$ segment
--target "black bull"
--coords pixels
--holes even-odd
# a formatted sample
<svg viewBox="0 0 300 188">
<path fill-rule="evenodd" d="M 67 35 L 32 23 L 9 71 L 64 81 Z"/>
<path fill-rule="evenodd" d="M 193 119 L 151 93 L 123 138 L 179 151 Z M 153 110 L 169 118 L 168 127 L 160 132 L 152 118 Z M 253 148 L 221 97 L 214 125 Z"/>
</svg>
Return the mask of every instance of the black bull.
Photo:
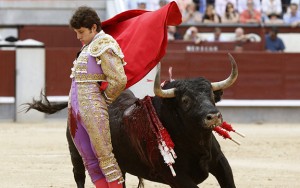
<svg viewBox="0 0 300 188">
<path fill-rule="evenodd" d="M 195 188 L 208 177 L 209 173 L 214 175 L 222 188 L 228 187 L 235 187 L 232 171 L 230 166 L 220 147 L 218 142 L 212 133 L 212 129 L 222 123 L 222 116 L 214 104 L 220 100 L 224 89 L 233 84 L 237 77 L 237 66 L 231 55 L 229 55 L 232 66 L 232 71 L 230 76 L 226 80 L 215 83 L 211 83 L 204 78 L 174 81 L 167 83 L 162 90 L 159 85 L 160 81 L 160 77 L 158 72 L 155 82 L 155 92 L 156 96 L 152 98 L 153 105 L 160 120 L 170 135 L 175 145 L 175 150 L 177 157 L 173 166 L 176 172 L 176 176 L 174 177 L 159 152 L 155 138 L 149 134 L 149 128 L 144 118 L 146 115 L 140 107 L 140 100 L 135 97 L 129 90 L 124 91 L 113 104 L 109 106 L 109 111 L 112 142 L 115 155 L 124 175 L 126 172 L 148 180 L 167 184 L 175 188 Z M 67 135 L 73 168 L 74 177 L 78 187 L 84 187 L 85 179 L 85 169 L 81 158 L 72 140 L 68 128 Z M 66 107 L 67 103 L 51 104 L 50 104 L 46 97 L 45 100 L 35 101 L 29 105 L 28 110 L 35 109 L 47 113 L 54 113 Z"/>
</svg>

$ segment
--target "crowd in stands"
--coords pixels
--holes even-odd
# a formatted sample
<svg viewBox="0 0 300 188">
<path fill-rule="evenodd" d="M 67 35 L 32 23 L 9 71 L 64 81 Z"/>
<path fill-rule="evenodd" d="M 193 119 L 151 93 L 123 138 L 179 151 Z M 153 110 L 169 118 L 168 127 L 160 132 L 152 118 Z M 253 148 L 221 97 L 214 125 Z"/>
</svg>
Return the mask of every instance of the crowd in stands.
<svg viewBox="0 0 300 188">
<path fill-rule="evenodd" d="M 135 9 L 156 10 L 165 5 L 171 1 L 176 1 L 182 14 L 182 25 L 191 25 L 181 37 L 173 26 L 168 28 L 168 36 L 169 40 L 184 39 L 182 40 L 193 41 L 197 44 L 203 41 L 236 41 L 243 42 L 256 40 L 254 36 L 250 34 L 244 34 L 244 29 L 238 25 L 235 31 L 235 36 L 231 38 L 224 38 L 220 27 L 215 27 L 213 36 L 207 37 L 201 36 L 197 28 L 197 24 L 256 24 L 276 26 L 277 25 L 289 25 L 293 27 L 300 26 L 300 7 L 299 9 L 300 0 L 124 0 L 128 9 Z M 265 37 L 266 45 L 266 49 L 270 51 L 284 51 L 284 45 L 281 39 L 277 36 L 278 30 L 274 28 Z"/>
<path fill-rule="evenodd" d="M 300 22 L 300 10 L 299 6 L 300 0 L 124 0 L 127 9 L 137 9 L 156 10 L 165 5 L 171 1 L 176 1 L 183 15 L 183 24 L 216 23 L 221 23 L 225 24 L 228 23 L 232 24 L 237 23 L 260 24 L 290 24 L 296 27 Z"/>
<path fill-rule="evenodd" d="M 245 34 L 244 29 L 241 27 L 237 27 L 235 30 L 233 35 L 229 37 L 225 37 L 220 27 L 215 27 L 213 32 L 212 35 L 204 36 L 203 33 L 199 32 L 197 27 L 193 26 L 190 26 L 186 31 L 182 39 L 185 41 L 190 41 L 196 44 L 198 44 L 201 42 L 235 42 L 236 46 L 235 51 L 243 51 L 243 44 L 250 42 L 260 42 L 261 40 L 260 36 L 256 34 L 252 33 Z M 285 49 L 285 45 L 283 41 L 279 36 L 278 38 L 278 30 L 276 27 L 272 27 L 265 36 L 264 40 L 265 44 L 264 49 L 269 52 L 284 52 Z M 171 40 L 181 39 L 180 35 L 176 32 L 176 27 L 172 26 L 172 31 L 168 30 L 168 39 Z"/>
</svg>

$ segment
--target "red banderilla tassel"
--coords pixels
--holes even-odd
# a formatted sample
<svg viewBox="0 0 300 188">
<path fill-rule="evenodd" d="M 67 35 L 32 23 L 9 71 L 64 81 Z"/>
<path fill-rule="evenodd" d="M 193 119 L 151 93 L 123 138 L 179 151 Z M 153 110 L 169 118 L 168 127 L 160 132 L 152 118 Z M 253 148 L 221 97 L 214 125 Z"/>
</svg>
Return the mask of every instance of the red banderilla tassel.
<svg viewBox="0 0 300 188">
<path fill-rule="evenodd" d="M 231 140 L 237 144 L 239 145 L 241 144 L 237 141 L 236 141 L 233 139 L 231 137 L 226 130 L 224 130 L 220 127 L 218 126 L 213 129 L 215 132 L 216 132 L 225 139 L 227 139 L 227 138 Z"/>
<path fill-rule="evenodd" d="M 170 149 L 174 149 L 175 145 L 172 140 L 170 136 L 165 128 L 161 129 L 159 131 L 163 140 L 164 140 L 168 148 L 169 147 Z"/>
<path fill-rule="evenodd" d="M 240 133 L 233 129 L 231 125 L 224 121 L 221 126 L 222 128 L 228 131 L 230 131 L 234 132 L 240 136 L 243 137 L 245 137 L 245 135 L 241 133 Z"/>
</svg>

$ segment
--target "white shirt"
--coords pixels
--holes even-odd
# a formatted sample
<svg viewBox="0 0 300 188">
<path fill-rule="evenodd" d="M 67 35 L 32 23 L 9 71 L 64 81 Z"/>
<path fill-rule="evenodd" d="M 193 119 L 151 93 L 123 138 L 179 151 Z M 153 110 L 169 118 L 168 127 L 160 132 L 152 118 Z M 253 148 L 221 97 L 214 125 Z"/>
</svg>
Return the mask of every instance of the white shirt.
<svg viewBox="0 0 300 188">
<path fill-rule="evenodd" d="M 262 0 L 262 12 L 268 14 L 272 13 L 281 14 L 282 12 L 282 4 L 281 0 Z"/>
<path fill-rule="evenodd" d="M 215 38 L 214 34 L 210 34 L 212 35 L 207 36 L 205 39 L 209 42 L 227 42 L 231 40 L 225 37 L 221 34 L 219 39 L 220 40 L 216 41 Z"/>
</svg>

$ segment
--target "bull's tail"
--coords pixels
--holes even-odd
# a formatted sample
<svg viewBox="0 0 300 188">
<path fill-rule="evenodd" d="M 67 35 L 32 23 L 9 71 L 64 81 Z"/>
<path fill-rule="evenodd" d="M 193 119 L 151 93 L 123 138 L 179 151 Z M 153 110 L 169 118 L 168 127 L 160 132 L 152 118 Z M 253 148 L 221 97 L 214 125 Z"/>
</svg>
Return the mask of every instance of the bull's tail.
<svg viewBox="0 0 300 188">
<path fill-rule="evenodd" d="M 66 102 L 54 103 L 50 103 L 48 99 L 44 93 L 42 92 L 41 91 L 40 99 L 38 100 L 33 99 L 32 103 L 25 103 L 25 112 L 29 112 L 28 111 L 33 109 L 47 114 L 53 114 L 67 107 L 68 105 L 68 103 Z"/>
</svg>

